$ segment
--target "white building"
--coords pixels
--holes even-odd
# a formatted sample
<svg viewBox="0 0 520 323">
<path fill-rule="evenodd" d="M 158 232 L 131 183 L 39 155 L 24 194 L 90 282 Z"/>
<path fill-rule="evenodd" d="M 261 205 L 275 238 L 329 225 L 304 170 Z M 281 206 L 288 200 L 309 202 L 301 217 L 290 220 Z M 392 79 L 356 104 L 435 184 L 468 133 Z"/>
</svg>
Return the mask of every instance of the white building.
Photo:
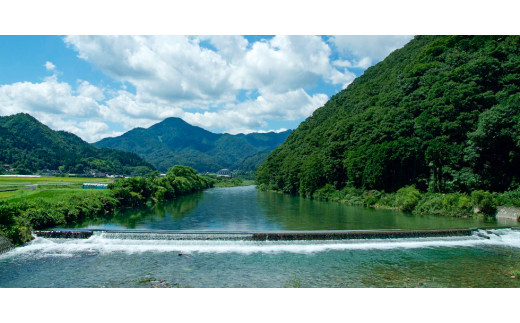
<svg viewBox="0 0 520 323">
<path fill-rule="evenodd" d="M 222 169 L 217 172 L 217 177 L 221 177 L 232 178 L 232 172 L 228 169 Z"/>
</svg>

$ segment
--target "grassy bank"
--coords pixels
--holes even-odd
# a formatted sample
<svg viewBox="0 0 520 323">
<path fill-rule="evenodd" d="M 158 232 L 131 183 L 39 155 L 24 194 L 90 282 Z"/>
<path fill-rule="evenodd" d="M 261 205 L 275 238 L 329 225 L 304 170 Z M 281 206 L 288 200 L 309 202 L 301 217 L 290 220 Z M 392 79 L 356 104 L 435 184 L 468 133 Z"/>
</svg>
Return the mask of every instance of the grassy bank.
<svg viewBox="0 0 520 323">
<path fill-rule="evenodd" d="M 105 178 L 88 178 L 62 177 L 64 178 L 56 177 L 42 177 L 28 178 L 6 177 L 0 177 L 0 200 L 21 198 L 25 198 L 31 196 L 37 196 L 45 191 L 61 189 L 64 190 L 77 189 L 81 189 L 82 183 L 88 182 L 91 183 L 108 183 L 113 181 L 113 179 Z M 29 190 L 28 186 L 37 184 L 37 190 Z"/>
<path fill-rule="evenodd" d="M 520 189 L 501 193 L 494 193 L 480 190 L 474 191 L 470 194 L 460 193 L 422 193 L 413 186 L 408 186 L 400 189 L 394 193 L 386 193 L 383 191 L 358 189 L 350 187 L 346 187 L 341 190 L 337 190 L 331 185 L 327 185 L 313 193 L 312 198 L 320 200 L 333 201 L 352 206 L 363 206 L 381 209 L 392 209 L 415 214 L 457 217 L 492 216 L 496 213 L 497 206 L 520 206 Z M 264 185 L 259 185 L 260 189 L 267 190 L 268 188 Z"/>
<path fill-rule="evenodd" d="M 119 179 L 109 184 L 109 190 L 85 190 L 73 187 L 58 189 L 37 190 L 26 196 L 9 198 L 0 201 L 0 233 L 16 245 L 24 243 L 32 239 L 31 232 L 36 229 L 43 229 L 52 227 L 79 223 L 87 219 L 92 219 L 100 217 L 111 217 L 119 211 L 129 207 L 137 207 L 155 204 L 213 186 L 213 180 L 199 175 L 191 168 L 183 166 L 174 166 L 168 172 L 166 177 L 158 177 L 154 174 L 147 177 L 135 177 L 127 179 Z"/>
<path fill-rule="evenodd" d="M 232 179 L 221 177 L 219 177 L 215 179 L 214 187 L 230 187 L 243 186 L 254 185 L 256 181 L 252 180 L 246 180 L 239 178 L 232 178 Z"/>
</svg>

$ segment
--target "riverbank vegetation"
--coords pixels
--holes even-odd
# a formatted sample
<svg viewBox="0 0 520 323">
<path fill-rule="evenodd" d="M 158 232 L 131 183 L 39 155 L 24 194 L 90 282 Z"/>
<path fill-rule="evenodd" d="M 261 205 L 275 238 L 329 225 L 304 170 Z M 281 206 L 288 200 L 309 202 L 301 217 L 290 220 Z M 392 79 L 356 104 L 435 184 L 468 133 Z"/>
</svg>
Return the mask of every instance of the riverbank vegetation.
<svg viewBox="0 0 520 323">
<path fill-rule="evenodd" d="M 424 215 L 447 216 L 455 217 L 492 216 L 497 212 L 497 206 L 513 206 L 520 207 L 520 189 L 501 193 L 491 193 L 487 191 L 479 190 L 474 191 L 470 194 L 462 193 L 422 193 L 413 186 L 404 187 L 393 193 L 386 193 L 383 191 L 358 189 L 351 187 L 347 187 L 337 191 L 332 185 L 327 185 L 313 193 L 312 198 L 320 200 L 339 202 L 351 206 L 361 206 L 370 207 L 378 209 L 392 209 L 410 213 Z M 261 185 L 261 190 L 267 187 Z"/>
<path fill-rule="evenodd" d="M 520 36 L 418 36 L 401 49 L 395 51 L 383 61 L 368 69 L 345 89 L 333 97 L 291 133 L 285 142 L 272 153 L 256 172 L 256 179 L 261 188 L 315 198 L 330 198 L 356 203 L 397 207 L 405 211 L 450 214 L 469 214 L 472 206 L 483 205 L 481 211 L 489 214 L 501 199 L 516 196 L 520 182 Z M 386 194 L 352 193 L 361 192 L 391 192 Z"/>
<path fill-rule="evenodd" d="M 0 233 L 16 245 L 32 240 L 31 231 L 38 229 L 43 229 L 57 226 L 70 225 L 98 217 L 111 217 L 126 208 L 139 207 L 156 204 L 198 191 L 213 186 L 214 180 L 197 174 L 194 169 L 184 166 L 173 166 L 167 173 L 165 177 L 159 177 L 157 172 L 145 177 L 134 177 L 126 179 L 118 179 L 108 185 L 109 190 L 85 190 L 77 188 L 47 190 L 38 194 L 4 200 L 0 201 Z"/>
<path fill-rule="evenodd" d="M 248 180 L 240 178 L 229 178 L 219 177 L 215 179 L 214 186 L 217 187 L 232 187 L 241 186 L 254 185 L 254 180 Z"/>
</svg>

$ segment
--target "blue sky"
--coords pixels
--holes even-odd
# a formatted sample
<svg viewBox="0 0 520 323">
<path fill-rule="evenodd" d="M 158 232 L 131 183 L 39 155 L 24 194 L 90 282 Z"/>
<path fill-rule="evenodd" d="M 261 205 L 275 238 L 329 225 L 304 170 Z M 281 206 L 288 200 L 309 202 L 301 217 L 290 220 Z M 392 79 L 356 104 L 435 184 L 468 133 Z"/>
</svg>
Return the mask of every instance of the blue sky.
<svg viewBox="0 0 520 323">
<path fill-rule="evenodd" d="M 368 67 L 382 60 L 392 51 L 405 45 L 413 36 L 141 36 L 0 36 L 0 115 L 10 115 L 21 112 L 29 113 L 53 129 L 71 131 L 90 143 L 109 136 L 116 136 L 136 127 L 148 127 L 168 117 L 180 117 L 189 123 L 214 132 L 234 133 L 293 129 L 332 96 L 347 86 Z"/>
</svg>

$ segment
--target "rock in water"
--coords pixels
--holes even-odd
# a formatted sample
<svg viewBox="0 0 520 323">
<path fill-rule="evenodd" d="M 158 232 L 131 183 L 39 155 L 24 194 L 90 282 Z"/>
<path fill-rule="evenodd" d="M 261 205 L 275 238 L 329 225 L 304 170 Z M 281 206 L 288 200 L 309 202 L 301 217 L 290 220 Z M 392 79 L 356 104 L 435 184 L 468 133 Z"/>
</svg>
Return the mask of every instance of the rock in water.
<svg viewBox="0 0 520 323">
<path fill-rule="evenodd" d="M 4 237 L 0 235 L 0 254 L 2 254 L 9 251 L 14 248 L 14 247 L 11 242 Z"/>
</svg>

